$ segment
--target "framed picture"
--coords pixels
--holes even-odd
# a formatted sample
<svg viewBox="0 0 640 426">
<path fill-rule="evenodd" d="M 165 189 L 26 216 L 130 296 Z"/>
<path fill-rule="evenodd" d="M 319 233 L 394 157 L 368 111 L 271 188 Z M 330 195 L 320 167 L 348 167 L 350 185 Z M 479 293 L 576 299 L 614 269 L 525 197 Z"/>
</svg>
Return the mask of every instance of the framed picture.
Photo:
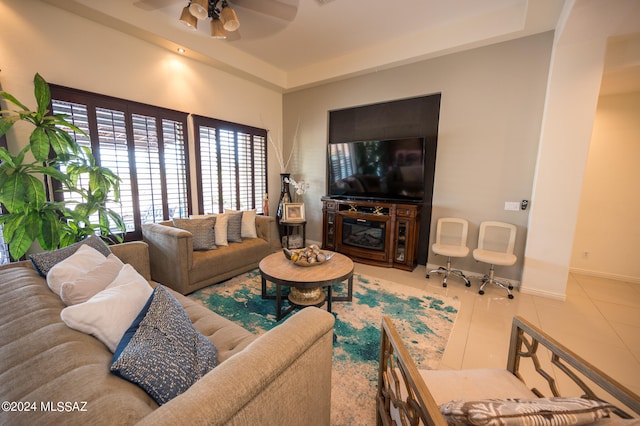
<svg viewBox="0 0 640 426">
<path fill-rule="evenodd" d="M 289 222 L 305 221 L 305 217 L 304 204 L 302 203 L 284 203 L 284 221 Z"/>
</svg>

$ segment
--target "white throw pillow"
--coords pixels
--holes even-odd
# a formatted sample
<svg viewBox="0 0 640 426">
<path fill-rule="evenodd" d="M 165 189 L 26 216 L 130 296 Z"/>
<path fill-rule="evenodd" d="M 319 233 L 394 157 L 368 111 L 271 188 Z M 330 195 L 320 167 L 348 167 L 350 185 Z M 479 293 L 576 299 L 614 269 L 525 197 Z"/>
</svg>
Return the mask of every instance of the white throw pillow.
<svg viewBox="0 0 640 426">
<path fill-rule="evenodd" d="M 61 318 L 69 327 L 94 336 L 100 340 L 113 352 L 126 331 L 138 314 L 142 309 L 152 293 L 152 289 L 148 282 L 129 264 L 125 264 L 114 281 L 86 302 L 64 308 L 61 313 Z"/>
<path fill-rule="evenodd" d="M 228 216 L 224 214 L 215 214 L 216 222 L 214 226 L 215 240 L 216 245 L 228 246 L 227 232 Z"/>
<path fill-rule="evenodd" d="M 106 260 L 83 275 L 71 281 L 65 282 L 61 285 L 60 292 L 60 297 L 65 305 L 69 306 L 85 302 L 98 293 L 106 288 L 118 275 L 124 264 L 120 259 L 111 253 Z"/>
<path fill-rule="evenodd" d="M 255 209 L 251 210 L 243 210 L 241 226 L 241 238 L 257 238 L 257 234 L 255 221 L 256 217 L 256 210 Z M 225 212 L 237 212 L 234 210 L 225 210 Z"/>
<path fill-rule="evenodd" d="M 104 262 L 107 258 L 95 249 L 86 244 L 82 244 L 75 253 L 58 263 L 50 269 L 46 277 L 48 286 L 55 294 L 60 295 L 60 289 L 63 283 L 71 281 L 84 275 L 98 265 Z"/>
<path fill-rule="evenodd" d="M 248 210 L 244 211 L 243 215 L 242 224 L 242 228 L 241 232 L 243 238 L 257 238 L 256 221 L 256 210 L 254 209 L 252 210 Z"/>
</svg>

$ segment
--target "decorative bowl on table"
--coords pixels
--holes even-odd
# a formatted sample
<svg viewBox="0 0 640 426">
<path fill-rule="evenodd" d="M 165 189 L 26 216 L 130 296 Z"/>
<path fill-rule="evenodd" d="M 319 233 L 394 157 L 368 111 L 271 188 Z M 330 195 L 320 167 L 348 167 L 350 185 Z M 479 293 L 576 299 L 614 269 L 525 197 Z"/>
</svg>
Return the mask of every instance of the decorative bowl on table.
<svg viewBox="0 0 640 426">
<path fill-rule="evenodd" d="M 322 251 L 317 245 L 314 244 L 307 247 L 298 249 L 291 249 L 283 248 L 283 252 L 286 258 L 294 264 L 298 266 L 316 266 L 324 263 L 330 260 L 334 253 Z"/>
</svg>

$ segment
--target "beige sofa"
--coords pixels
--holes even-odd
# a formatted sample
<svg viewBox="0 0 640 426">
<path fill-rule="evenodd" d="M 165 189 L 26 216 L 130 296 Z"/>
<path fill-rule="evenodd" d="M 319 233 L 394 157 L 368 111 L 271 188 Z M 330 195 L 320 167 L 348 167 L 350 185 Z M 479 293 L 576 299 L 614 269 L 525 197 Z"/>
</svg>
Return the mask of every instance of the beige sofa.
<svg viewBox="0 0 640 426">
<path fill-rule="evenodd" d="M 243 238 L 242 242 L 230 242 L 228 246 L 219 246 L 216 250 L 194 251 L 193 246 L 193 236 L 190 232 L 174 227 L 172 222 L 168 221 L 155 224 L 146 224 L 142 226 L 143 240 L 148 243 L 151 262 L 151 273 L 152 279 L 182 294 L 188 294 L 199 289 L 228 279 L 256 268 L 262 258 L 281 248 L 279 241 L 275 218 L 266 216 L 256 216 L 256 229 L 258 238 Z"/>
<path fill-rule="evenodd" d="M 7 401 L 0 411 L 0 425 L 64 424 L 175 425 L 179 424 L 242 425 L 254 424 L 269 425 L 297 424 L 314 425 L 328 425 L 330 420 L 331 364 L 334 316 L 316 308 L 305 309 L 259 337 L 174 291 L 175 296 L 185 308 L 195 327 L 217 346 L 220 364 L 180 395 L 160 407 L 139 387 L 110 373 L 109 368 L 113 354 L 96 338 L 67 327 L 60 318 L 60 312 L 64 307 L 58 296 L 50 290 L 28 261 L 0 267 L 0 401 Z M 148 246 L 143 241 L 111 246 L 113 253 L 149 279 Z"/>
</svg>

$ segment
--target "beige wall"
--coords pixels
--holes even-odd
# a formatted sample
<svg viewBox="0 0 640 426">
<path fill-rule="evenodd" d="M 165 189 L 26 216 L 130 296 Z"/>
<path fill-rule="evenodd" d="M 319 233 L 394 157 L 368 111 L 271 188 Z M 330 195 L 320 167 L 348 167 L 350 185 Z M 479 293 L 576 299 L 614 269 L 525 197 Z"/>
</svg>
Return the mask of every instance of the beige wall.
<svg viewBox="0 0 640 426">
<path fill-rule="evenodd" d="M 521 291 L 526 293 L 555 298 L 564 299 L 572 254 L 585 169 L 601 82 L 608 37 L 637 32 L 640 19 L 640 0 L 618 0 L 607 2 L 596 0 L 573 0 L 566 3 L 563 16 L 556 32 L 537 161 L 530 219 Z"/>
<path fill-rule="evenodd" d="M 40 2 L 32 0 L 7 0 L 0 3 L 0 83 L 3 89 L 33 107 L 33 76 L 38 71 L 48 82 L 168 108 L 273 130 L 277 134 L 282 134 L 282 94 L 194 61 Z M 8 135 L 9 143 L 23 145 L 27 140 L 26 133 L 30 131 L 26 126 L 17 135 L 13 132 Z M 279 190 L 278 170 L 271 169 L 268 186 L 274 191 Z M 270 145 L 268 156 L 275 158 Z M 276 204 L 272 199 L 272 210 Z"/>
<path fill-rule="evenodd" d="M 443 96 L 434 199 L 434 220 L 445 215 L 468 217 L 472 224 L 470 244 L 473 248 L 480 220 L 496 219 L 515 223 L 520 231 L 517 247 L 519 262 L 515 267 L 502 269 L 498 275 L 523 280 L 523 292 L 563 298 L 576 235 L 576 250 L 581 253 L 579 235 L 575 230 L 607 37 L 637 29 L 639 0 L 567 0 L 563 19 L 551 48 L 551 34 L 540 35 L 379 72 L 285 95 L 284 103 L 281 94 L 59 10 L 36 0 L 5 0 L 0 3 L 0 82 L 4 89 L 24 100 L 31 99 L 33 74 L 38 71 L 50 82 L 270 129 L 276 144 L 284 140 L 286 156 L 291 148 L 295 129 L 299 125 L 295 156 L 289 171 L 313 185 L 306 196 L 309 237 L 319 241 L 321 234 L 319 197 L 325 193 L 327 110 L 441 92 Z M 279 180 L 273 147 L 269 144 L 271 211 L 275 211 Z M 531 211 L 511 212 L 503 211 L 504 202 L 525 199 L 531 199 Z M 483 268 L 468 258 L 462 268 L 477 271 Z M 24 134 L 11 133 L 9 143 L 24 143 Z"/>
<path fill-rule="evenodd" d="M 610 277 L 640 283 L 640 264 L 637 259 L 637 247 L 640 240 L 640 224 L 638 220 L 640 209 L 640 168 L 638 163 L 640 153 L 640 92 L 603 96 L 599 97 L 585 173 L 571 261 L 572 270 L 586 274 Z"/>
<path fill-rule="evenodd" d="M 469 247 L 476 248 L 479 222 L 486 220 L 500 220 L 516 224 L 519 232 L 516 252 L 519 258 L 517 266 L 499 269 L 499 275 L 520 281 L 529 211 L 504 211 L 504 201 L 530 200 L 553 34 L 547 33 L 421 62 L 296 92 L 284 95 L 285 140 L 289 149 L 298 122 L 299 127 L 295 160 L 289 170 L 295 178 L 305 179 L 312 184 L 304 199 L 308 218 L 307 234 L 309 239 L 322 240 L 322 221 L 320 197 L 326 193 L 326 158 L 328 110 L 442 92 L 433 204 L 432 238 L 435 233 L 434 224 L 439 216 L 457 216 L 470 220 Z M 470 257 L 455 264 L 462 269 L 484 273 L 487 266 L 476 262 Z M 446 260 L 431 253 L 427 262 L 441 264 Z"/>
</svg>

